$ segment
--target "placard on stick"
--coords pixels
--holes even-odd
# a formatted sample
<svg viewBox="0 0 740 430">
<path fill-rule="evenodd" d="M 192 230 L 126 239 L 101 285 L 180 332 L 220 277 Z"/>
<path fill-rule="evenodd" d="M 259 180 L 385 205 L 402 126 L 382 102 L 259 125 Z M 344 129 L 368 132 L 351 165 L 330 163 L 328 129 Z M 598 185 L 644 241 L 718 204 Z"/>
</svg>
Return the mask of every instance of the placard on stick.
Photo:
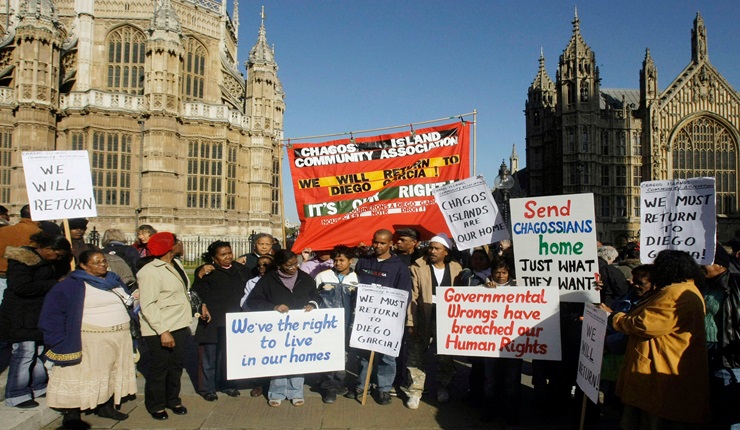
<svg viewBox="0 0 740 430">
<path fill-rule="evenodd" d="M 559 311 L 559 295 L 557 289 L 545 287 L 528 288 L 524 287 L 501 287 L 494 289 L 483 287 L 437 287 L 436 317 L 437 321 L 437 350 L 438 354 L 489 357 L 501 357 L 552 360 L 560 360 L 561 354 Z"/>
<path fill-rule="evenodd" d="M 546 286 L 558 288 L 561 296 L 560 301 L 600 303 L 600 293 L 594 289 L 594 283 L 599 275 L 597 252 L 593 194 L 578 194 L 514 199 L 510 201 L 512 221 L 512 234 L 518 285 L 527 286 Z"/>
<path fill-rule="evenodd" d="M 23 152 L 22 156 L 25 180 L 32 220 L 37 221 L 59 219 L 97 217 L 96 204 L 93 191 L 92 180 L 88 152 L 82 151 L 49 151 Z"/>
<path fill-rule="evenodd" d="M 586 303 L 584 312 L 577 378 L 577 384 L 594 403 L 598 404 L 600 376 L 603 358 L 604 339 L 606 334 L 607 316 L 606 312 L 590 303 Z"/>
<path fill-rule="evenodd" d="M 398 357 L 404 330 L 404 326 L 409 293 L 407 291 L 375 285 L 358 284 L 357 297 L 354 320 L 350 341 L 350 347 L 377 352 L 394 357 Z"/>
<path fill-rule="evenodd" d="M 292 310 L 285 314 L 274 311 L 233 313 L 226 313 L 227 371 L 228 380 L 269 376 L 315 373 L 343 370 L 345 366 L 344 331 L 344 309 L 316 309 L 309 312 L 301 310 Z"/>
<path fill-rule="evenodd" d="M 710 177 L 641 182 L 641 208 L 640 255 L 642 263 L 652 263 L 659 252 L 666 249 L 687 251 L 700 265 L 711 265 L 714 261 L 716 238 L 715 179 Z"/>
<path fill-rule="evenodd" d="M 492 195 L 482 176 L 478 176 L 459 181 L 436 188 L 432 192 L 454 239 L 458 249 L 464 250 L 486 245 L 511 238 L 502 217 L 493 201 Z"/>
</svg>

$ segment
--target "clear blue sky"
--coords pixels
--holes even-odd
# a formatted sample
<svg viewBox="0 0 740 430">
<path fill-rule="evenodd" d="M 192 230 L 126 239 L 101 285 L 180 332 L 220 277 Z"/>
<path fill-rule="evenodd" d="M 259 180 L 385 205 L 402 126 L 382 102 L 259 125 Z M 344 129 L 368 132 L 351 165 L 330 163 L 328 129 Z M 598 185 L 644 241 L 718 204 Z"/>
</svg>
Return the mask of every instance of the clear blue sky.
<svg viewBox="0 0 740 430">
<path fill-rule="evenodd" d="M 571 37 L 574 2 L 555 0 L 521 1 L 365 0 L 345 1 L 271 0 L 252 2 L 240 1 L 239 61 L 243 64 L 258 35 L 261 4 L 265 5 L 268 43 L 275 45 L 276 59 L 286 95 L 285 138 L 329 134 L 407 124 L 477 111 L 478 172 L 491 182 L 503 158 L 508 161 L 512 145 L 516 143 L 522 168 L 525 163 L 525 120 L 523 111 L 528 89 L 537 73 L 540 48 L 544 51 L 547 71 L 554 81 L 558 59 Z M 708 1 L 665 0 L 659 1 L 595 1 L 578 3 L 581 33 L 595 54 L 604 88 L 639 88 L 639 70 L 648 47 L 657 67 L 659 88 L 664 90 L 690 61 L 692 21 L 700 11 L 707 28 L 709 60 L 736 90 L 740 89 L 740 29 L 737 25 L 740 7 L 738 0 Z M 294 223 L 298 220 L 287 161 L 283 175 L 286 218 Z"/>
</svg>

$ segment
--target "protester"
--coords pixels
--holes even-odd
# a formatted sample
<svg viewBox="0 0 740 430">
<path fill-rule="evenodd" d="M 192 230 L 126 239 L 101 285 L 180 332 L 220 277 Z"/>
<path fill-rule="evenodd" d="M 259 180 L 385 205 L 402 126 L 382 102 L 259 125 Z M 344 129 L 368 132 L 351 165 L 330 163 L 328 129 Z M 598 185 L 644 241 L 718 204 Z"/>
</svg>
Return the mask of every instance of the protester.
<svg viewBox="0 0 740 430">
<path fill-rule="evenodd" d="M 395 231 L 395 253 L 407 266 L 411 266 L 417 259 L 421 257 L 421 253 L 418 249 L 419 238 L 420 236 L 417 230 L 410 228 L 400 228 Z"/>
<path fill-rule="evenodd" d="M 39 319 L 45 296 L 67 272 L 61 270 L 53 263 L 57 260 L 67 257 L 71 251 L 69 242 L 63 236 L 49 236 L 41 232 L 30 237 L 34 246 L 7 247 L 5 253 L 8 263 L 8 287 L 4 294 L 4 299 L 0 307 L 0 340 L 12 343 L 11 357 L 7 374 L 7 383 L 5 389 L 5 405 L 21 408 L 32 408 L 40 405 L 34 399 L 45 395 L 47 390 L 47 374 L 42 361 L 44 348 L 43 336 L 39 327 Z"/>
<path fill-rule="evenodd" d="M 491 261 L 487 251 L 481 247 L 472 251 L 469 261 L 469 267 L 462 270 L 454 281 L 454 286 L 486 286 L 491 275 Z M 467 399 L 470 404 L 477 407 L 483 405 L 485 393 L 484 389 L 485 375 L 484 357 L 470 356 L 466 358 L 471 365 L 469 377 L 469 388 L 467 394 Z"/>
<path fill-rule="evenodd" d="M 733 273 L 740 273 L 740 238 L 734 237 L 727 242 L 727 244 L 731 249 L 729 270 Z"/>
<path fill-rule="evenodd" d="M 10 225 L 10 221 L 9 210 L 4 206 L 0 205 L 0 227 L 2 227 Z"/>
<path fill-rule="evenodd" d="M 138 272 L 140 256 L 136 248 L 126 244 L 127 242 L 125 235 L 122 230 L 113 228 L 106 230 L 103 234 L 101 244 L 103 247 L 103 252 L 108 255 L 115 255 L 123 259 L 132 271 L 134 275 Z"/>
<path fill-rule="evenodd" d="M 0 231 L 0 301 L 3 301 L 3 293 L 7 286 L 7 274 L 8 260 L 4 257 L 7 246 L 17 247 L 30 245 L 31 242 L 30 237 L 42 230 L 37 223 L 31 220 L 30 208 L 29 205 L 24 205 L 20 211 L 20 221 L 16 224 L 4 227 Z"/>
<path fill-rule="evenodd" d="M 417 259 L 410 268 L 412 286 L 410 304 L 408 309 L 406 326 L 412 343 L 407 363 L 411 383 L 406 392 L 408 399 L 406 405 L 409 409 L 418 409 L 426 379 L 425 356 L 428 349 L 436 350 L 436 326 L 435 299 L 437 295 L 437 287 L 452 286 L 453 279 L 457 278 L 462 269 L 459 263 L 451 261 L 450 252 L 452 241 L 442 232 L 431 238 L 427 251 L 427 256 Z M 444 355 L 437 355 L 437 400 L 441 403 L 449 402 L 449 386 L 456 372 L 452 356 Z"/>
<path fill-rule="evenodd" d="M 633 242 L 628 242 L 623 248 L 619 256 L 617 267 L 627 280 L 632 277 L 632 270 L 641 265 L 640 256 L 640 247 L 639 243 Z"/>
<path fill-rule="evenodd" d="M 88 219 L 83 218 L 68 219 L 72 249 L 73 254 L 76 262 L 78 262 L 81 253 L 88 250 L 99 250 L 99 248 L 95 245 L 85 242 L 84 235 L 87 229 Z"/>
<path fill-rule="evenodd" d="M 708 420 L 709 409 L 708 364 L 707 359 L 704 322 L 704 299 L 695 285 L 703 280 L 703 273 L 692 257 L 684 251 L 664 250 L 654 259 L 654 269 L 651 274 L 656 291 L 627 313 L 617 311 L 610 319 L 615 329 L 629 336 L 624 362 L 617 384 L 617 393 L 624 404 L 621 426 L 625 429 L 649 428 L 654 429 L 697 428 Z"/>
<path fill-rule="evenodd" d="M 211 316 L 211 321 L 200 320 L 194 339 L 199 345 L 199 361 L 200 366 L 198 391 L 205 400 L 214 401 L 218 399 L 216 391 L 220 391 L 231 397 L 238 397 L 240 393 L 234 382 L 226 379 L 226 313 L 240 311 L 240 300 L 245 285 L 250 277 L 245 266 L 234 261 L 230 243 L 218 240 L 209 245 L 202 257 L 206 264 L 195 270 L 198 274 L 192 288 L 202 300 L 203 306 Z"/>
<path fill-rule="evenodd" d="M 249 310 L 246 304 L 247 297 L 253 289 L 256 284 L 267 271 L 277 270 L 274 260 L 272 255 L 267 254 L 259 257 L 255 267 L 256 275 L 248 280 L 244 288 L 244 294 L 240 301 L 240 307 L 242 311 L 247 311 Z"/>
<path fill-rule="evenodd" d="M 125 398 L 136 394 L 137 387 L 131 334 L 129 328 L 130 317 L 126 304 L 130 299 L 120 278 L 112 272 L 108 272 L 106 257 L 102 252 L 93 250 L 80 253 L 78 268 L 51 290 L 44 303 L 40 324 L 48 350 L 45 356 L 56 365 L 51 369 L 47 400 L 48 406 L 62 411 L 64 428 L 82 428 L 87 424 L 81 421 L 81 410 L 95 409 L 98 416 L 120 421 L 129 418 L 127 414 L 119 412 L 114 408 Z"/>
<path fill-rule="evenodd" d="M 628 288 L 627 279 L 618 268 L 612 265 L 618 255 L 616 249 L 610 246 L 603 246 L 597 249 L 599 269 L 599 281 L 596 283 L 599 285 L 600 301 L 610 307 L 613 305 L 614 301 L 627 294 Z"/>
<path fill-rule="evenodd" d="M 330 308 L 343 308 L 345 315 L 345 333 L 349 335 L 351 331 L 353 305 L 355 301 L 358 279 L 350 264 L 355 255 L 352 249 L 346 246 L 338 245 L 331 252 L 331 257 L 333 261 L 333 267 L 318 274 L 315 279 L 322 301 L 323 307 Z M 344 383 L 346 372 L 342 371 L 330 372 L 322 375 L 321 387 L 323 391 L 322 402 L 327 403 L 335 403 L 337 395 L 345 395 L 348 391 Z M 348 348 L 348 335 L 345 340 L 345 350 Z"/>
<path fill-rule="evenodd" d="M 522 360 L 517 358 L 500 357 L 485 359 L 485 388 L 486 404 L 489 405 L 482 418 L 485 421 L 491 421 L 498 416 L 502 416 L 508 424 L 516 424 L 518 420 L 519 405 L 521 397 L 521 386 Z M 515 286 L 516 282 L 511 276 L 511 271 L 507 261 L 501 259 L 493 262 L 491 280 L 486 286 L 493 288 Z"/>
<path fill-rule="evenodd" d="M 240 256 L 236 261 L 246 266 L 251 276 L 256 276 L 255 268 L 259 257 L 265 255 L 273 255 L 273 245 L 275 241 L 272 235 L 265 233 L 257 233 L 254 237 L 252 244 L 253 251 L 251 253 Z"/>
<path fill-rule="evenodd" d="M 158 232 L 150 225 L 144 224 L 137 227 L 137 241 L 132 245 L 138 252 L 141 259 L 148 257 L 152 255 L 148 247 L 148 242 L 151 236 L 152 236 Z"/>
<path fill-rule="evenodd" d="M 298 269 L 297 256 L 289 250 L 279 250 L 274 257 L 278 270 L 273 272 L 267 272 L 253 289 L 247 300 L 247 307 L 253 311 L 265 311 L 274 310 L 281 313 L 286 313 L 290 310 L 301 310 L 310 311 L 318 308 L 320 299 L 314 279 L 304 272 Z M 281 405 L 282 400 L 287 399 L 295 406 L 303 406 L 304 402 L 303 384 L 304 380 L 303 375 L 287 375 L 271 377 L 268 393 L 269 406 L 276 407 Z"/>
<path fill-rule="evenodd" d="M 359 259 L 355 267 L 359 282 L 363 284 L 377 284 L 383 286 L 407 291 L 411 291 L 411 282 L 409 270 L 400 258 L 391 254 L 391 249 L 393 238 L 392 234 L 387 228 L 375 231 L 372 242 L 373 256 Z M 388 405 L 392 402 L 390 393 L 396 373 L 396 358 L 385 354 L 375 354 L 375 363 L 377 363 L 377 372 L 373 372 L 377 381 L 377 402 L 382 405 Z M 364 391 L 364 385 L 368 370 L 369 360 L 369 353 L 360 350 L 360 373 L 358 377 L 358 385 L 354 393 L 348 392 L 347 396 L 351 395 L 359 399 Z"/>
<path fill-rule="evenodd" d="M 173 261 L 175 240 L 174 234 L 167 232 L 160 232 L 147 237 L 147 249 L 155 258 L 139 270 L 137 276 L 140 289 L 141 312 L 140 312 L 142 336 L 150 352 L 150 370 L 145 385 L 145 405 L 152 418 L 165 421 L 168 417 L 165 407 L 171 409 L 174 414 L 185 415 L 187 410 L 179 396 L 185 343 L 189 335 L 189 327 L 192 317 L 191 308 L 187 293 L 188 280 L 184 272 L 177 270 Z M 204 311 L 201 318 L 208 319 L 209 315 Z"/>
<path fill-rule="evenodd" d="M 299 268 L 314 278 L 322 271 L 329 269 L 333 266 L 333 261 L 331 257 L 331 250 L 319 250 L 314 252 L 311 248 L 306 248 L 301 252 L 302 260 Z"/>
<path fill-rule="evenodd" d="M 711 404 L 713 411 L 713 427 L 719 429 L 740 428 L 740 371 L 740 274 L 731 273 L 729 269 L 731 265 L 730 256 L 719 241 L 716 246 L 714 263 L 703 267 L 707 279 L 702 291 L 706 306 L 705 327 L 706 331 L 710 374 Z"/>
</svg>

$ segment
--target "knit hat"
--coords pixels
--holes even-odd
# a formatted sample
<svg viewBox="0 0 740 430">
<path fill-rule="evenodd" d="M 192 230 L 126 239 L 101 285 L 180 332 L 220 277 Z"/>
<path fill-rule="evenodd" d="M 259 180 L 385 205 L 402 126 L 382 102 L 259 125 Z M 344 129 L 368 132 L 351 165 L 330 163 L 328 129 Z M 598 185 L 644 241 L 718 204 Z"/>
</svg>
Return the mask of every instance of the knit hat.
<svg viewBox="0 0 740 430">
<path fill-rule="evenodd" d="M 451 250 L 453 245 L 451 239 L 444 233 L 439 233 L 431 239 L 429 243 L 434 242 L 441 244 L 447 248 L 449 250 L 450 248 Z"/>
<path fill-rule="evenodd" d="M 396 229 L 395 233 L 397 237 L 409 237 L 417 241 L 419 240 L 419 235 L 417 231 L 411 228 L 401 228 L 397 230 Z"/>
<path fill-rule="evenodd" d="M 174 237 L 172 233 L 168 232 L 160 232 L 155 234 L 150 237 L 147 243 L 147 247 L 153 256 L 159 257 L 165 255 L 173 248 L 174 244 Z"/>
<path fill-rule="evenodd" d="M 721 243 L 717 242 L 715 250 L 714 263 L 723 267 L 728 268 L 730 265 L 730 256 L 729 254 Z"/>
<path fill-rule="evenodd" d="M 84 218 L 73 218 L 75 219 L 70 219 L 68 220 L 69 228 L 70 230 L 79 229 L 86 230 L 87 228 L 88 220 Z"/>
</svg>

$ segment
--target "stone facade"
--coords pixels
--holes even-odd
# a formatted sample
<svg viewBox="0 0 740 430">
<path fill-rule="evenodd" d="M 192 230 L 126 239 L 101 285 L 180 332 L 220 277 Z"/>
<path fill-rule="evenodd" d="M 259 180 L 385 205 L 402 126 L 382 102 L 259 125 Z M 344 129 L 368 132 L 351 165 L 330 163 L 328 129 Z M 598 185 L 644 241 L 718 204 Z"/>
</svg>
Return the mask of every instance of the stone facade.
<svg viewBox="0 0 740 430">
<path fill-rule="evenodd" d="M 272 48 L 267 43 L 264 20 L 245 64 L 247 79 L 237 68 L 238 0 L 231 4 L 233 19 L 227 11 L 227 0 L 9 0 L 9 11 L 0 3 L 0 98 L 0 202 L 16 214 L 27 199 L 21 162 L 21 151 L 56 150 L 88 150 L 99 217 L 91 222 L 101 231 L 112 226 L 133 233 L 137 225 L 146 224 L 183 235 L 240 236 L 266 231 L 282 239 L 284 224 L 280 188 L 281 146 L 285 101 Z"/>
<path fill-rule="evenodd" d="M 658 88 L 658 72 L 648 49 L 640 73 L 639 89 L 603 89 L 594 53 L 582 38 L 576 12 L 571 39 L 559 59 L 555 82 L 550 78 L 545 68 L 544 55 L 540 55 L 538 73 L 529 89 L 526 104 L 526 149 L 529 196 L 594 192 L 598 239 L 603 242 L 621 245 L 630 240 L 639 241 L 640 217 L 639 185 L 641 181 L 710 176 L 717 179 L 718 234 L 723 241 L 740 230 L 737 193 L 738 181 L 738 144 L 740 140 L 740 96 L 710 63 L 707 48 L 707 33 L 702 17 L 697 13 L 691 33 L 691 62 L 662 92 Z"/>
</svg>

